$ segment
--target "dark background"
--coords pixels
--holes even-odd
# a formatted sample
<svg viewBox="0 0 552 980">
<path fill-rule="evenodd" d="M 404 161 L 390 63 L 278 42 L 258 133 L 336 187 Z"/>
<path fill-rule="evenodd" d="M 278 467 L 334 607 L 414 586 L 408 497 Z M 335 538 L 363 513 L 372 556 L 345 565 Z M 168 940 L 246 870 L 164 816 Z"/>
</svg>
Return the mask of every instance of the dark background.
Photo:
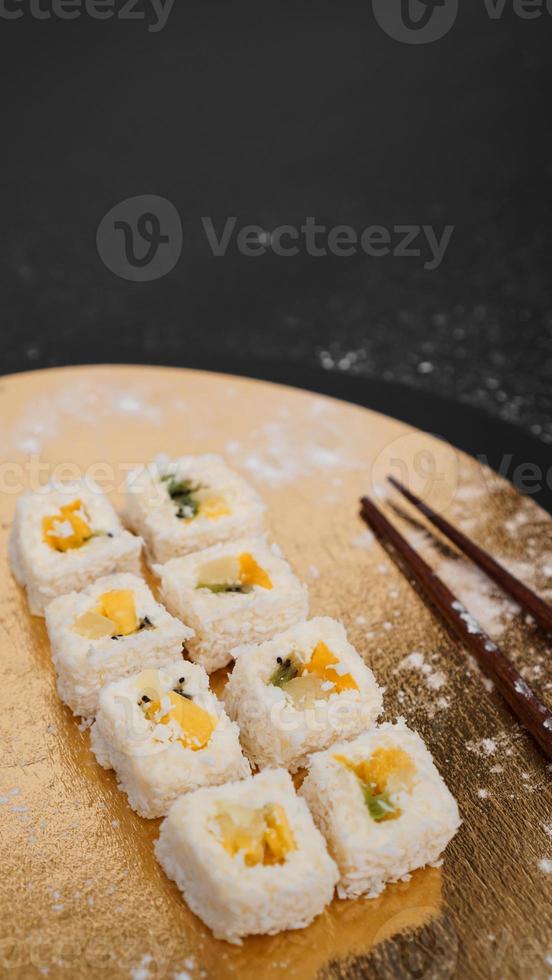
<svg viewBox="0 0 552 980">
<path fill-rule="evenodd" d="M 33 19 L 25 0 L 19 21 L 0 20 L 0 61 L 3 72 L 1 222 L 1 373 L 84 362 L 139 362 L 196 366 L 252 374 L 328 391 L 372 406 L 443 435 L 499 468 L 511 452 L 510 478 L 519 463 L 535 462 L 543 476 L 529 490 L 551 509 L 552 388 L 551 212 L 550 13 L 529 21 L 516 16 L 508 0 L 501 19 L 490 19 L 483 0 L 461 3 L 456 23 L 446 38 L 414 47 L 390 39 L 375 22 L 370 2 L 177 0 L 163 31 L 151 34 L 145 21 Z M 243 256 L 232 246 L 224 258 L 213 258 L 199 219 L 208 214 L 219 228 L 230 214 L 242 224 L 302 224 L 308 214 L 324 225 L 423 224 L 456 226 L 443 263 L 431 272 L 416 258 Z M 122 199 L 155 193 L 173 202 L 182 219 L 185 247 L 173 272 L 153 283 L 131 283 L 104 267 L 96 249 L 96 232 L 103 215 Z"/>
</svg>

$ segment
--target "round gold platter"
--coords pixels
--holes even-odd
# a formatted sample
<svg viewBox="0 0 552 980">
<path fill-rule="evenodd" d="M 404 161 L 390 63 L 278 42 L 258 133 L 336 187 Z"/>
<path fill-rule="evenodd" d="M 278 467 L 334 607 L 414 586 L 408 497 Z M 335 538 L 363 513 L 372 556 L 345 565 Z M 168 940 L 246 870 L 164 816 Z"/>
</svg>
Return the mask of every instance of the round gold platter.
<svg viewBox="0 0 552 980">
<path fill-rule="evenodd" d="M 383 490 L 387 472 L 397 476 L 552 601 L 552 525 L 547 515 L 480 464 L 445 444 L 402 423 L 352 405 L 286 387 L 229 376 L 174 369 L 135 367 L 84 367 L 17 375 L 0 381 L 0 520 L 1 524 L 0 633 L 3 693 L 0 714 L 0 975 L 14 978 L 218 978 L 447 978 L 552 977 L 552 803 L 550 768 L 486 681 L 358 518 L 358 497 L 374 493 L 408 536 L 509 654 L 545 701 L 552 701 L 550 642 L 515 606 L 441 539 L 430 535 L 410 508 Z M 402 715 L 425 738 L 446 781 L 457 798 L 464 822 L 438 869 L 423 869 L 374 900 L 335 901 L 309 929 L 247 939 L 240 948 L 213 939 L 154 861 L 152 846 L 160 822 L 141 819 L 129 809 L 112 773 L 101 770 L 90 751 L 87 731 L 58 700 L 43 620 L 29 616 L 24 596 L 9 573 L 5 546 L 18 493 L 50 480 L 90 475 L 119 503 L 126 470 L 160 452 L 171 454 L 219 452 L 257 487 L 269 507 L 270 532 L 310 591 L 312 613 L 338 617 L 386 690 L 386 719 Z"/>
</svg>

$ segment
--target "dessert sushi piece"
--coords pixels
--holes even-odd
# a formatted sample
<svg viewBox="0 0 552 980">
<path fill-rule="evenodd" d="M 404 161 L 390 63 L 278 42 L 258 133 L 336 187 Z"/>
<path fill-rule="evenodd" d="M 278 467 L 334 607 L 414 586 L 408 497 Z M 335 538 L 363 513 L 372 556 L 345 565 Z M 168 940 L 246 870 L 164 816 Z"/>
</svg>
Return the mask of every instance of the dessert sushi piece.
<svg viewBox="0 0 552 980">
<path fill-rule="evenodd" d="M 196 635 L 187 646 L 190 658 L 204 666 L 208 673 L 223 667 L 232 660 L 231 650 L 240 644 L 261 642 L 304 618 L 308 609 L 308 596 L 306 587 L 300 583 L 276 548 L 268 545 L 262 536 L 220 544 L 186 557 L 173 559 L 164 565 L 153 568 L 161 581 L 161 596 L 168 609 L 194 629 Z"/>
<path fill-rule="evenodd" d="M 414 869 L 436 863 L 461 823 L 456 801 L 443 781 L 423 740 L 400 719 L 396 724 L 382 724 L 352 741 L 335 744 L 329 749 L 313 755 L 309 761 L 309 772 L 300 790 L 327 842 L 329 850 L 340 871 L 338 894 L 343 898 L 378 895 L 389 882 L 406 879 Z"/>
<path fill-rule="evenodd" d="M 160 836 L 155 846 L 156 855 L 168 876 L 175 880 L 189 906 L 218 937 L 237 944 L 248 934 L 274 934 L 282 930 L 303 928 L 319 915 L 332 898 L 338 873 L 304 801 L 297 796 L 289 774 L 283 769 L 266 770 L 243 781 L 197 791 L 182 797 L 174 803 L 161 827 Z"/>
<path fill-rule="evenodd" d="M 159 563 L 164 563 L 175 557 L 199 551 L 219 542 L 259 533 L 263 527 L 265 507 L 255 490 L 217 455 L 209 454 L 198 456 L 185 456 L 173 460 L 160 456 L 152 462 L 136 469 L 129 474 L 127 481 L 125 516 L 128 526 L 145 539 L 149 559 Z"/>
<path fill-rule="evenodd" d="M 199 666 L 179 659 L 157 669 L 149 669 L 106 685 L 100 693 L 96 719 L 91 730 L 92 748 L 101 766 L 115 770 L 120 787 L 127 794 L 130 806 L 143 817 L 157 817 L 165 815 L 174 801 L 183 794 L 204 786 L 213 786 L 231 780 L 238 780 L 250 775 L 250 767 L 241 749 L 238 726 L 229 720 L 222 705 L 210 690 L 207 673 Z"/>
<path fill-rule="evenodd" d="M 100 578 L 81 592 L 72 592 L 54 599 L 46 608 L 46 624 L 52 648 L 52 658 L 56 669 L 58 691 L 61 698 L 77 715 L 90 716 L 95 715 L 100 690 L 109 681 L 128 676 L 146 666 L 161 666 L 182 656 L 183 646 L 193 635 L 193 631 L 171 615 L 155 598 L 143 579 L 127 572 Z"/>
<path fill-rule="evenodd" d="M 257 646 L 241 646 L 233 651 L 236 662 L 223 695 L 228 714 L 240 725 L 242 743 L 250 760 L 260 768 L 272 765 L 284 766 L 292 772 L 305 765 L 309 754 L 343 738 L 352 738 L 374 724 L 382 709 L 382 693 L 372 672 L 349 642 L 343 625 L 327 616 L 300 623 Z"/>
<path fill-rule="evenodd" d="M 80 590 L 99 577 L 114 572 L 131 572 L 139 574 L 142 540 L 123 528 L 110 502 L 97 486 L 87 480 L 56 487 L 50 485 L 40 491 L 26 494 L 18 500 L 9 543 L 9 557 L 12 570 L 17 582 L 26 588 L 30 609 L 34 615 L 43 615 L 46 605 L 54 598 L 76 589 Z"/>
</svg>

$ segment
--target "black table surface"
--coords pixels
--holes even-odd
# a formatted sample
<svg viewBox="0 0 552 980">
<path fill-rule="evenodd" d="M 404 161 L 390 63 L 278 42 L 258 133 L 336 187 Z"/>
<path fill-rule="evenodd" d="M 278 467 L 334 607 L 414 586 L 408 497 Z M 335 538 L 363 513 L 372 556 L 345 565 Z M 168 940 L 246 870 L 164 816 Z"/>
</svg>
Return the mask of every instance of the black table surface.
<svg viewBox="0 0 552 980">
<path fill-rule="evenodd" d="M 146 20 L 96 20 L 82 11 L 73 21 L 35 16 L 28 0 L 8 0 L 3 8 L 23 12 L 17 20 L 0 16 L 0 61 L 3 69 L 0 316 L 2 373 L 69 363 L 110 362 L 170 363 L 236 371 L 322 390 L 389 412 L 448 438 L 512 476 L 517 464 L 534 463 L 543 475 L 535 498 L 551 509 L 550 447 L 552 443 L 551 126 L 548 72 L 552 19 L 545 3 L 523 18 L 518 4 L 479 0 L 463 5 L 450 32 L 435 42 L 411 46 L 389 37 L 376 22 L 370 1 L 185 2 L 175 4 L 162 31 L 148 31 L 151 3 L 140 0 L 134 10 L 148 10 Z M 308 215 L 324 225 L 455 227 L 440 267 L 428 270 L 420 257 L 314 256 L 243 255 L 232 245 L 224 257 L 213 257 L 201 219 L 208 215 L 219 230 L 228 216 L 270 231 L 280 224 L 300 227 Z M 100 220 L 118 201 L 144 194 L 160 195 L 175 206 L 183 226 L 183 251 L 171 272 L 153 282 L 130 282 L 115 275 L 101 260 L 95 241 Z"/>
</svg>

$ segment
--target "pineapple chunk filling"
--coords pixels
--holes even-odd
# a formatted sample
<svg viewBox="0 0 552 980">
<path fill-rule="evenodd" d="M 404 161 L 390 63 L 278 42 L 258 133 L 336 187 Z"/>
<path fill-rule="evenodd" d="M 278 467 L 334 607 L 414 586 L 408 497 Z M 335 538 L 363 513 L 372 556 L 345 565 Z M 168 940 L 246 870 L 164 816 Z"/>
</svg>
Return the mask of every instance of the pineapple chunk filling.
<svg viewBox="0 0 552 980">
<path fill-rule="evenodd" d="M 167 725 L 172 722 L 180 732 L 177 740 L 186 748 L 195 751 L 202 749 L 208 744 L 217 725 L 217 718 L 193 702 L 192 698 L 174 690 L 164 694 L 161 698 L 152 701 L 141 699 L 147 719 L 158 724 Z"/>
<path fill-rule="evenodd" d="M 352 675 L 344 670 L 339 661 L 322 640 L 313 649 L 310 659 L 307 663 L 303 663 L 293 654 L 284 659 L 277 657 L 278 665 L 269 679 L 269 683 L 282 688 L 292 699 L 298 708 L 310 706 L 315 700 L 326 699 L 335 693 L 340 693 L 345 690 L 358 690 L 358 686 Z"/>
<path fill-rule="evenodd" d="M 284 809 L 280 804 L 272 804 L 256 809 L 234 804 L 225 807 L 225 811 L 218 814 L 216 821 L 221 843 L 227 852 L 233 857 L 242 852 L 246 866 L 282 864 L 290 853 L 295 850 L 297 846 Z"/>
<path fill-rule="evenodd" d="M 94 534 L 88 522 L 80 500 L 78 499 L 68 504 L 61 506 L 58 514 L 44 517 L 42 523 L 43 540 L 54 550 L 64 552 L 82 547 Z"/>
<path fill-rule="evenodd" d="M 215 520 L 230 515 L 230 509 L 222 497 L 218 496 L 213 496 L 201 501 L 200 500 L 198 514 L 210 520 Z"/>
<path fill-rule="evenodd" d="M 176 517 L 181 520 L 190 521 L 199 516 L 212 520 L 216 520 L 224 516 L 228 516 L 231 512 L 225 500 L 221 495 L 217 495 L 201 484 L 188 479 L 179 480 L 174 474 L 167 474 L 160 479 L 166 486 L 167 492 L 176 507 Z"/>
<path fill-rule="evenodd" d="M 256 586 L 267 589 L 272 589 L 272 583 L 267 573 L 256 561 L 250 553 L 243 553 L 238 556 L 224 556 L 208 563 L 202 567 L 198 576 L 198 583 L 195 589 L 207 589 L 215 593 L 238 593 L 247 594 Z"/>
<path fill-rule="evenodd" d="M 130 590 L 114 590 L 100 595 L 96 607 L 77 618 L 74 624 L 74 629 L 81 635 L 89 639 L 99 639 L 106 636 L 117 637 L 131 635 L 145 628 L 151 628 L 152 624 L 147 617 L 140 622 L 137 617 L 134 593 Z"/>
<path fill-rule="evenodd" d="M 374 821 L 379 822 L 398 818 L 401 814 L 401 810 L 392 800 L 392 795 L 402 791 L 411 791 L 413 778 L 416 770 L 413 761 L 401 748 L 379 748 L 366 760 L 354 763 L 339 754 L 333 757 L 352 772 L 359 782 L 368 811 Z"/>
</svg>

